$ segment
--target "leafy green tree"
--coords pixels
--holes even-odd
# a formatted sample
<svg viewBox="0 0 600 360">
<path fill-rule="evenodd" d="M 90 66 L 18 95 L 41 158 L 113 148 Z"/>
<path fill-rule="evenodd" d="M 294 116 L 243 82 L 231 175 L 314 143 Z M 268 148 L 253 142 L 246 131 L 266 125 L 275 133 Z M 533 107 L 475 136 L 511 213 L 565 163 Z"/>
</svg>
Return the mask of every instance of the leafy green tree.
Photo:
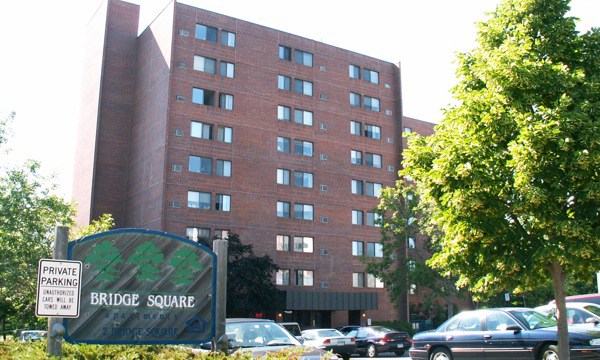
<svg viewBox="0 0 600 360">
<path fill-rule="evenodd" d="M 432 237 L 440 248 L 430 261 L 431 265 L 458 277 L 457 285 L 469 288 L 482 296 L 501 288 L 513 293 L 535 288 L 551 277 L 560 315 L 566 313 L 564 298 L 566 273 L 577 279 L 591 278 L 600 268 L 599 214 L 600 204 L 599 171 L 600 167 L 598 116 L 600 112 L 600 32 L 597 28 L 581 36 L 576 32 L 574 19 L 565 16 L 569 8 L 567 0 L 505 0 L 478 28 L 478 44 L 473 50 L 458 57 L 458 83 L 453 91 L 457 104 L 447 110 L 434 135 L 427 138 L 415 136 L 410 139 L 404 162 L 404 174 L 413 178 L 428 210 L 428 220 L 441 230 Z M 566 316 L 559 317 L 559 358 L 569 359 Z"/>
<path fill-rule="evenodd" d="M 127 261 L 127 263 L 139 265 L 138 270 L 135 278 L 142 281 L 147 287 L 148 281 L 154 281 L 160 277 L 160 270 L 159 266 L 164 260 L 164 256 L 154 242 L 147 241 L 137 247 Z"/>
<path fill-rule="evenodd" d="M 403 180 L 399 180 L 394 188 L 382 188 L 380 202 L 376 210 L 379 218 L 378 223 L 381 233 L 381 242 L 383 250 L 383 258 L 362 257 L 361 259 L 367 266 L 365 270 L 391 286 L 386 288 L 395 307 L 401 306 L 411 286 L 424 287 L 430 291 L 430 295 L 420 306 L 425 309 L 437 309 L 436 304 L 439 298 L 444 300 L 448 316 L 453 314 L 452 297 L 457 295 L 456 289 L 451 282 L 440 275 L 437 270 L 431 268 L 426 262 L 432 251 L 429 242 L 421 236 L 420 223 L 419 197 L 412 185 L 406 185 Z M 409 239 L 419 239 L 419 245 L 410 250 Z M 427 317 L 436 317 L 436 313 L 426 310 Z"/>
<path fill-rule="evenodd" d="M 39 162 L 30 160 L 19 166 L 10 169 L 0 161 L 0 255 L 0 314 L 0 318 L 8 328 L 30 328 L 43 325 L 43 321 L 35 317 L 35 303 L 37 284 L 37 274 L 39 259 L 52 257 L 53 252 L 51 246 L 57 225 L 71 225 L 74 212 L 74 206 L 56 195 L 56 185 L 52 184 L 53 179 L 41 175 Z M 14 113 L 0 122 L 0 146 L 6 143 L 9 131 L 7 128 L 14 117 Z"/>
<path fill-rule="evenodd" d="M 226 309 L 227 317 L 242 316 L 247 316 L 254 313 L 268 309 L 278 309 L 281 299 L 281 294 L 274 284 L 272 279 L 274 274 L 279 268 L 271 259 L 268 255 L 260 256 L 255 255 L 251 244 L 247 245 L 243 244 L 240 239 L 238 234 L 230 234 L 228 240 L 228 259 L 227 282 L 227 302 Z"/>
<path fill-rule="evenodd" d="M 85 237 L 91 235 L 111 230 L 114 228 L 115 224 L 114 220 L 111 214 L 103 214 L 97 219 L 92 221 L 89 225 L 85 226 L 75 229 L 69 233 L 69 241 L 77 240 Z"/>
</svg>

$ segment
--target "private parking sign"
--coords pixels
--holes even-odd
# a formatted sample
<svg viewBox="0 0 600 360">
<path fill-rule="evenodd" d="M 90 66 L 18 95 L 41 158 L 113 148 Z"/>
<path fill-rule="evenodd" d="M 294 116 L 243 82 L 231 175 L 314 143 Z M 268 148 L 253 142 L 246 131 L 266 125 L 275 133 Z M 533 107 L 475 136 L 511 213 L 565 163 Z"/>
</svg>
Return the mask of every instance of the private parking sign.
<svg viewBox="0 0 600 360">
<path fill-rule="evenodd" d="M 81 275 L 82 263 L 78 261 L 56 260 L 43 259 L 39 260 L 36 311 L 36 315 L 40 317 L 63 317 L 74 318 L 79 317 L 81 284 Z"/>
</svg>

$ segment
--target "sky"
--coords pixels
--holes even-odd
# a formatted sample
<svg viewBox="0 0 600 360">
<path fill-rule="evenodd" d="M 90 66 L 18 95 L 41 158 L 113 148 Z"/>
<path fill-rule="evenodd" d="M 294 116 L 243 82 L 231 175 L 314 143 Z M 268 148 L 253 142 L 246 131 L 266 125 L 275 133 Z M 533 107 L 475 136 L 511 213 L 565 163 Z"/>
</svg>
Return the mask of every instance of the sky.
<svg viewBox="0 0 600 360">
<path fill-rule="evenodd" d="M 455 53 L 468 51 L 475 46 L 476 32 L 475 22 L 485 20 L 486 13 L 494 10 L 501 0 L 371 0 L 367 2 L 352 0 L 306 0 L 299 2 L 280 0 L 182 0 L 181 2 L 374 57 L 401 65 L 401 75 L 404 115 L 437 124 L 442 117 L 442 111 L 452 100 L 449 90 L 455 83 Z M 17 112 L 8 146 L 12 150 L 8 156 L 0 152 L 0 163 L 18 164 L 29 158 L 41 161 L 43 174 L 55 174 L 60 194 L 70 200 L 75 154 L 75 148 L 81 92 L 86 25 L 102 0 L 17 0 L 0 2 L 0 118 L 13 111 Z M 572 0 L 570 15 L 579 18 L 578 30 L 585 33 L 591 26 L 600 27 L 600 0 Z M 145 27 L 170 0 L 130 0 L 141 5 L 141 26 Z"/>
</svg>

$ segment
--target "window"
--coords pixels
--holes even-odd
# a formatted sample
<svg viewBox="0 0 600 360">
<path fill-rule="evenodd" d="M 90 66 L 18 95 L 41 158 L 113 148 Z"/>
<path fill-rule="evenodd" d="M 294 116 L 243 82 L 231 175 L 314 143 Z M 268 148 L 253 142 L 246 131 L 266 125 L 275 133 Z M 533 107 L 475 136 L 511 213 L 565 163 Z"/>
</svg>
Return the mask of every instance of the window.
<svg viewBox="0 0 600 360">
<path fill-rule="evenodd" d="M 488 331 L 505 331 L 508 326 L 512 326 L 516 325 L 518 326 L 517 322 L 507 315 L 501 312 L 490 312 L 486 317 L 486 325 Z"/>
<path fill-rule="evenodd" d="M 379 111 L 380 109 L 380 103 L 379 99 L 367 96 L 364 96 L 364 108 L 367 109 L 375 111 Z"/>
<path fill-rule="evenodd" d="M 290 138 L 282 137 L 278 137 L 277 148 L 278 151 L 281 152 L 287 152 L 287 153 L 291 152 L 290 145 Z"/>
<path fill-rule="evenodd" d="M 363 225 L 363 211 L 356 210 L 352 210 L 352 224 L 357 225 Z"/>
<path fill-rule="evenodd" d="M 296 270 L 295 273 L 295 285 L 302 286 L 313 286 L 313 271 L 311 270 Z"/>
<path fill-rule="evenodd" d="M 217 164 L 216 173 L 217 176 L 230 177 L 231 177 L 231 161 L 223 160 L 217 160 Z"/>
<path fill-rule="evenodd" d="M 353 164 L 362 165 L 362 153 L 361 151 L 351 150 L 351 163 Z"/>
<path fill-rule="evenodd" d="M 382 184 L 378 183 L 366 182 L 366 195 L 368 196 L 375 197 L 379 197 L 382 188 Z"/>
<path fill-rule="evenodd" d="M 356 135 L 361 136 L 362 134 L 362 125 L 360 122 L 352 121 L 351 120 L 350 128 L 350 132 L 352 135 Z"/>
<path fill-rule="evenodd" d="M 352 278 L 353 283 L 353 287 L 358 288 L 364 288 L 365 286 L 365 284 L 364 273 L 354 273 L 352 274 L 353 280 Z"/>
<path fill-rule="evenodd" d="M 217 229 L 219 230 L 215 230 L 215 237 L 219 239 L 228 239 L 230 231 L 228 230 L 222 230 Z"/>
<path fill-rule="evenodd" d="M 290 285 L 290 270 L 285 269 L 281 269 L 277 271 L 276 276 L 276 284 L 279 285 Z"/>
<path fill-rule="evenodd" d="M 196 28 L 195 35 L 196 38 L 204 40 L 213 42 L 217 43 L 217 28 L 203 25 L 199 24 L 196 24 Z"/>
<path fill-rule="evenodd" d="M 201 209 L 208 210 L 211 208 L 211 194 L 207 193 L 192 191 L 188 191 L 188 207 Z"/>
<path fill-rule="evenodd" d="M 365 165 L 370 166 L 376 168 L 381 168 L 381 155 L 377 154 L 367 153 L 365 155 Z"/>
<path fill-rule="evenodd" d="M 278 78 L 278 88 L 283 90 L 290 91 L 291 89 L 291 78 L 287 76 L 279 75 Z"/>
<path fill-rule="evenodd" d="M 291 117 L 291 108 L 286 106 L 278 105 L 278 120 L 286 121 L 290 121 Z"/>
<path fill-rule="evenodd" d="M 377 139 L 381 139 L 381 128 L 378 126 L 365 124 L 365 132 L 364 136 L 370 138 Z"/>
<path fill-rule="evenodd" d="M 416 246 L 415 239 L 409 237 L 408 240 L 408 244 L 409 248 L 413 248 L 413 250 Z"/>
<path fill-rule="evenodd" d="M 220 211 L 224 211 L 229 212 L 230 210 L 230 195 L 221 194 L 217 194 L 216 197 L 215 209 Z"/>
<path fill-rule="evenodd" d="M 361 105 L 361 98 L 360 94 L 354 93 L 350 93 L 350 105 L 360 107 Z"/>
<path fill-rule="evenodd" d="M 208 158 L 201 157 L 195 156 L 189 156 L 189 171 L 198 173 L 207 174 L 212 174 L 212 159 Z"/>
<path fill-rule="evenodd" d="M 369 257 L 383 257 L 383 245 L 379 243 L 369 242 L 367 242 L 366 247 L 366 256 Z"/>
<path fill-rule="evenodd" d="M 313 124 L 313 112 L 298 109 L 294 109 L 294 122 L 297 123 L 305 125 L 312 126 Z"/>
<path fill-rule="evenodd" d="M 313 205 L 296 203 L 295 205 L 294 203 L 294 218 L 297 219 L 309 220 L 313 220 L 314 210 L 314 209 Z"/>
<path fill-rule="evenodd" d="M 215 95 L 214 91 L 197 88 L 193 88 L 192 98 L 192 102 L 198 104 L 200 104 L 210 106 L 214 106 Z"/>
<path fill-rule="evenodd" d="M 235 65 L 232 63 L 221 61 L 220 64 L 220 74 L 221 76 L 230 78 L 234 78 L 235 69 Z"/>
<path fill-rule="evenodd" d="M 204 56 L 195 55 L 194 58 L 194 70 L 196 70 L 207 73 L 214 74 L 216 73 L 216 60 L 214 59 L 203 57 Z"/>
<path fill-rule="evenodd" d="M 290 204 L 291 203 L 287 202 L 278 201 L 277 204 L 277 217 L 288 218 L 290 218 Z"/>
<path fill-rule="evenodd" d="M 294 79 L 294 90 L 296 93 L 311 96 L 313 95 L 313 83 L 311 82 L 298 79 Z"/>
<path fill-rule="evenodd" d="M 222 30 L 221 39 L 221 44 L 232 47 L 235 47 L 236 34 L 228 31 Z"/>
<path fill-rule="evenodd" d="M 191 129 L 190 136 L 198 138 L 211 140 L 213 137 L 213 125 L 200 122 L 191 121 Z"/>
<path fill-rule="evenodd" d="M 384 286 L 383 282 L 378 278 L 371 274 L 366 274 L 366 283 L 368 288 L 383 288 Z"/>
<path fill-rule="evenodd" d="M 190 240 L 198 242 L 198 241 L 202 239 L 207 240 L 210 238 L 210 229 L 205 228 L 189 227 L 188 227 L 186 231 L 186 237 Z"/>
<path fill-rule="evenodd" d="M 363 73 L 364 80 L 370 82 L 374 84 L 379 84 L 379 73 L 375 71 L 367 69 L 365 69 L 364 68 Z"/>
<path fill-rule="evenodd" d="M 352 78 L 356 79 L 360 79 L 360 67 L 353 65 L 349 65 L 349 77 Z"/>
<path fill-rule="evenodd" d="M 367 212 L 366 217 L 366 225 L 369 226 L 381 226 L 378 222 L 381 218 L 382 217 L 378 214 L 374 212 Z"/>
<path fill-rule="evenodd" d="M 279 59 L 290 61 L 291 61 L 291 48 L 284 46 L 280 45 L 279 48 Z"/>
<path fill-rule="evenodd" d="M 277 235 L 277 243 L 276 247 L 277 251 L 289 251 L 290 249 L 290 237 L 287 235 Z"/>
<path fill-rule="evenodd" d="M 294 171 L 294 186 L 298 187 L 313 188 L 313 175 L 312 173 L 296 171 L 295 173 Z"/>
<path fill-rule="evenodd" d="M 313 55 L 310 53 L 299 50 L 295 50 L 295 54 L 294 57 L 295 63 L 296 63 L 311 67 L 313 66 Z"/>
<path fill-rule="evenodd" d="M 360 180 L 353 180 L 355 179 L 351 180 L 351 192 L 352 194 L 361 195 L 363 194 L 363 182 Z"/>
<path fill-rule="evenodd" d="M 294 143 L 294 154 L 298 155 L 309 156 L 313 156 L 313 143 L 311 142 L 299 140 L 295 140 Z"/>
<path fill-rule="evenodd" d="M 457 328 L 458 331 L 481 331 L 481 321 L 478 314 L 465 314 L 465 315 L 461 317 L 460 321 Z"/>
<path fill-rule="evenodd" d="M 218 126 L 218 130 L 217 141 L 229 143 L 233 142 L 232 141 L 232 128 L 230 127 L 222 126 Z"/>
<path fill-rule="evenodd" d="M 294 251 L 297 252 L 301 252 L 312 253 L 313 251 L 313 238 L 311 237 L 294 236 Z"/>
<path fill-rule="evenodd" d="M 403 132 L 407 133 L 411 133 L 412 131 L 413 130 L 409 127 L 404 127 Z"/>
<path fill-rule="evenodd" d="M 219 108 L 225 109 L 228 110 L 233 110 L 234 103 L 234 99 L 233 95 L 221 93 L 220 95 L 219 93 Z"/>
<path fill-rule="evenodd" d="M 360 241 L 353 241 L 352 244 L 352 255 L 355 256 L 363 256 L 364 254 L 364 242 Z"/>
<path fill-rule="evenodd" d="M 277 169 L 277 184 L 288 185 L 290 185 L 290 170 L 282 169 Z"/>
</svg>

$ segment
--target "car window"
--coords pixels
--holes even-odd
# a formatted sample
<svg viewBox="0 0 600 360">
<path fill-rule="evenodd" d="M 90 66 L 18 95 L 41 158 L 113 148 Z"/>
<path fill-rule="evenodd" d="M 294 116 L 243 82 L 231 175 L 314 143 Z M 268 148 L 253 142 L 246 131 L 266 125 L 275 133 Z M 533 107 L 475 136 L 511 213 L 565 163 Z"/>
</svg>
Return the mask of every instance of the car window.
<svg viewBox="0 0 600 360">
<path fill-rule="evenodd" d="M 556 326 L 556 321 L 550 319 L 542 314 L 532 310 L 509 310 L 508 312 L 514 316 L 526 326 L 530 330 L 549 327 Z"/>
<path fill-rule="evenodd" d="M 269 345 L 274 343 L 283 344 L 300 345 L 300 342 L 282 327 L 276 323 L 266 322 L 242 322 L 238 323 L 234 323 L 226 324 L 226 332 L 231 342 L 232 346 L 237 347 L 252 347 Z"/>
<path fill-rule="evenodd" d="M 448 322 L 445 329 L 447 330 L 445 331 L 453 331 L 457 330 L 460 317 L 458 316 L 448 321 Z"/>
<path fill-rule="evenodd" d="M 335 330 L 322 330 L 317 332 L 319 337 L 333 337 L 342 336 L 342 334 Z"/>
<path fill-rule="evenodd" d="M 357 337 L 357 330 L 353 330 L 349 331 L 346 335 L 346 336 L 351 337 Z"/>
<path fill-rule="evenodd" d="M 486 327 L 488 331 L 502 331 L 506 330 L 508 326 L 518 326 L 518 323 L 508 315 L 501 312 L 494 312 L 486 315 Z"/>
<path fill-rule="evenodd" d="M 584 310 L 585 309 L 590 312 L 594 314 L 595 315 L 600 317 L 600 307 L 596 306 L 588 305 L 589 306 L 584 306 Z"/>
<path fill-rule="evenodd" d="M 356 337 L 361 338 L 366 337 L 368 335 L 368 331 L 366 330 L 358 330 L 357 335 L 356 333 Z"/>
<path fill-rule="evenodd" d="M 481 329 L 480 319 L 478 314 L 468 314 L 460 318 L 458 325 L 457 330 L 462 331 L 480 331 Z"/>
</svg>

